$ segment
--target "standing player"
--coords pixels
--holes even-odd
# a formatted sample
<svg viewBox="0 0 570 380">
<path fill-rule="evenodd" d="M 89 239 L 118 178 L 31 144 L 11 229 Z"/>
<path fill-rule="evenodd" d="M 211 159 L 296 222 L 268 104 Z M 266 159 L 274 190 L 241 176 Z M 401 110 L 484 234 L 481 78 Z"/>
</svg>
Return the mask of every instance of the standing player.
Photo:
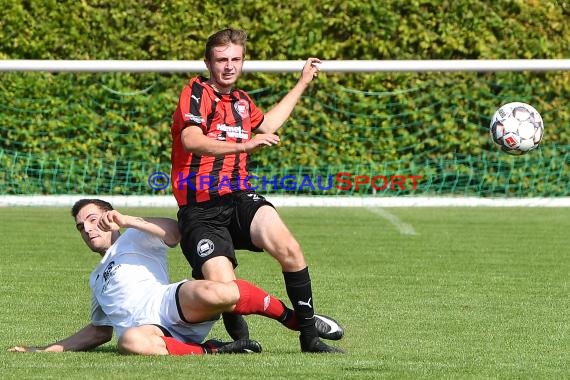
<svg viewBox="0 0 570 380">
<path fill-rule="evenodd" d="M 209 72 L 209 78 L 196 76 L 182 90 L 177 108 L 173 114 L 172 135 L 172 187 L 179 207 L 178 220 L 182 236 L 181 247 L 192 268 L 193 277 L 225 282 L 235 280 L 234 268 L 238 265 L 234 249 L 244 249 L 260 252 L 265 250 L 280 263 L 288 295 L 299 318 L 301 350 L 305 352 L 339 352 L 339 349 L 327 345 L 319 339 L 315 324 L 323 321 L 314 318 L 313 299 L 309 271 L 301 248 L 272 205 L 262 196 L 248 189 L 242 180 L 248 176 L 248 155 L 264 147 L 271 147 L 280 141 L 275 133 L 287 120 L 305 89 L 318 73 L 321 60 L 309 57 L 304 66 L 299 81 L 282 100 L 264 115 L 246 92 L 234 87 L 242 72 L 246 48 L 246 35 L 245 31 L 228 28 L 211 35 L 205 46 L 205 63 Z M 247 325 L 243 319 L 224 314 L 224 323 L 233 339 L 248 338 Z M 342 329 L 330 331 L 330 336 L 339 339 L 343 336 Z"/>
<path fill-rule="evenodd" d="M 93 271 L 90 278 L 92 293 L 91 323 L 69 337 L 42 348 L 16 346 L 10 350 L 18 352 L 43 351 L 51 352 L 88 350 L 110 341 L 114 330 L 119 338 L 118 346 L 121 353 L 149 355 L 183 355 L 192 354 L 261 352 L 261 347 L 257 341 L 239 340 L 228 343 L 213 341 L 202 342 L 222 312 L 263 315 L 278 320 L 290 329 L 298 329 L 297 319 L 293 311 L 285 307 L 282 302 L 246 281 L 240 280 L 224 283 L 208 281 L 182 281 L 170 284 L 168 279 L 167 248 L 178 244 L 179 236 L 177 221 L 167 218 L 137 218 L 119 213 L 107 202 L 97 199 L 82 199 L 73 206 L 72 215 L 83 240 L 88 247 L 102 256 L 101 262 Z M 122 235 L 118 230 L 123 227 L 127 228 Z"/>
</svg>

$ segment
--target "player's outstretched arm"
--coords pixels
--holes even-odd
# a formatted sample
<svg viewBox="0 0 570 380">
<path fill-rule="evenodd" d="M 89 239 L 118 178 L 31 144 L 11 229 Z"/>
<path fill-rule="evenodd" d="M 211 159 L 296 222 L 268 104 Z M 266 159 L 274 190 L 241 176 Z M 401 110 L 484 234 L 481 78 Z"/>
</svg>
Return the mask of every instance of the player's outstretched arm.
<svg viewBox="0 0 570 380">
<path fill-rule="evenodd" d="M 15 346 L 7 350 L 9 351 L 14 352 L 53 352 L 76 351 L 87 351 L 106 343 L 111 340 L 113 329 L 109 326 L 96 326 L 89 324 L 71 336 L 59 341 L 43 347 L 31 346 Z"/>
<path fill-rule="evenodd" d="M 259 133 L 274 133 L 283 125 L 290 115 L 305 90 L 309 84 L 318 74 L 321 61 L 320 59 L 311 57 L 307 59 L 302 70 L 300 78 L 296 84 L 285 96 L 282 100 L 264 115 L 264 120 L 260 127 L 254 132 Z"/>
<path fill-rule="evenodd" d="M 170 218 L 152 217 L 138 217 L 122 214 L 116 210 L 111 210 L 103 214 L 99 221 L 98 226 L 101 230 L 106 231 L 112 230 L 115 231 L 121 228 L 134 228 L 154 235 L 160 238 L 166 244 L 171 247 L 176 246 L 180 240 L 180 235 L 177 222 L 176 220 Z"/>
</svg>

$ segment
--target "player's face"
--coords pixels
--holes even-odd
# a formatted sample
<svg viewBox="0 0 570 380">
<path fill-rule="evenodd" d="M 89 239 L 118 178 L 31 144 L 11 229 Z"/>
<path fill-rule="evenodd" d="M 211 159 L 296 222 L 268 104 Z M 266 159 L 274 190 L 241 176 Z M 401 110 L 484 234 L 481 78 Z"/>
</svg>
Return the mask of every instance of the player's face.
<svg viewBox="0 0 570 380">
<path fill-rule="evenodd" d="M 243 46 L 234 44 L 230 44 L 225 46 L 214 47 L 210 59 L 206 61 L 206 64 L 210 74 L 210 81 L 219 92 L 228 94 L 232 87 L 238 79 L 241 74 L 244 60 L 243 53 Z"/>
<path fill-rule="evenodd" d="M 100 230 L 97 225 L 103 213 L 103 211 L 97 206 L 93 204 L 88 204 L 79 211 L 76 217 L 76 227 L 86 244 L 92 251 L 104 254 L 108 248 L 112 245 L 112 231 L 105 232 Z"/>
</svg>

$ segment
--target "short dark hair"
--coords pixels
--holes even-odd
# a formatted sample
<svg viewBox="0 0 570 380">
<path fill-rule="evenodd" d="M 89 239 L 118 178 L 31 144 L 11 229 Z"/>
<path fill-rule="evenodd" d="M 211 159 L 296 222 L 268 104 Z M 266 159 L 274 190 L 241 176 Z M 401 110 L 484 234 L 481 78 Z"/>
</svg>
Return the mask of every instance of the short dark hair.
<svg viewBox="0 0 570 380">
<path fill-rule="evenodd" d="M 71 210 L 71 215 L 75 218 L 81 209 L 86 206 L 90 204 L 93 204 L 99 207 L 104 212 L 113 210 L 113 208 L 111 204 L 110 203 L 100 199 L 79 199 L 73 206 Z"/>
<path fill-rule="evenodd" d="M 225 46 L 230 44 L 234 44 L 243 46 L 243 53 L 245 56 L 246 49 L 247 33 L 243 30 L 230 28 L 226 28 L 215 33 L 208 38 L 205 49 L 204 57 L 206 61 L 210 61 L 212 55 L 212 51 L 214 47 Z"/>
</svg>

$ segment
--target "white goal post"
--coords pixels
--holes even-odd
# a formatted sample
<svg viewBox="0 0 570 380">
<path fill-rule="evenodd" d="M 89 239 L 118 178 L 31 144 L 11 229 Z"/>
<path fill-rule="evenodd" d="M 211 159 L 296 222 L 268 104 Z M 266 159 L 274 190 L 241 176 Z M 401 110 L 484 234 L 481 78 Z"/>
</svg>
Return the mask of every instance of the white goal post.
<svg viewBox="0 0 570 380">
<path fill-rule="evenodd" d="M 460 71 L 481 72 L 512 71 L 547 71 L 570 70 L 570 59 L 516 59 L 514 60 L 346 60 L 330 61 L 324 60 L 320 67 L 320 71 L 333 73 L 368 72 L 443 72 Z M 0 72 L 19 71 L 76 72 L 199 72 L 206 71 L 206 67 L 203 61 L 197 60 L 0 60 Z M 269 72 L 280 73 L 300 71 L 305 61 L 301 60 L 262 61 L 256 60 L 245 60 L 244 65 L 244 72 Z"/>
</svg>

